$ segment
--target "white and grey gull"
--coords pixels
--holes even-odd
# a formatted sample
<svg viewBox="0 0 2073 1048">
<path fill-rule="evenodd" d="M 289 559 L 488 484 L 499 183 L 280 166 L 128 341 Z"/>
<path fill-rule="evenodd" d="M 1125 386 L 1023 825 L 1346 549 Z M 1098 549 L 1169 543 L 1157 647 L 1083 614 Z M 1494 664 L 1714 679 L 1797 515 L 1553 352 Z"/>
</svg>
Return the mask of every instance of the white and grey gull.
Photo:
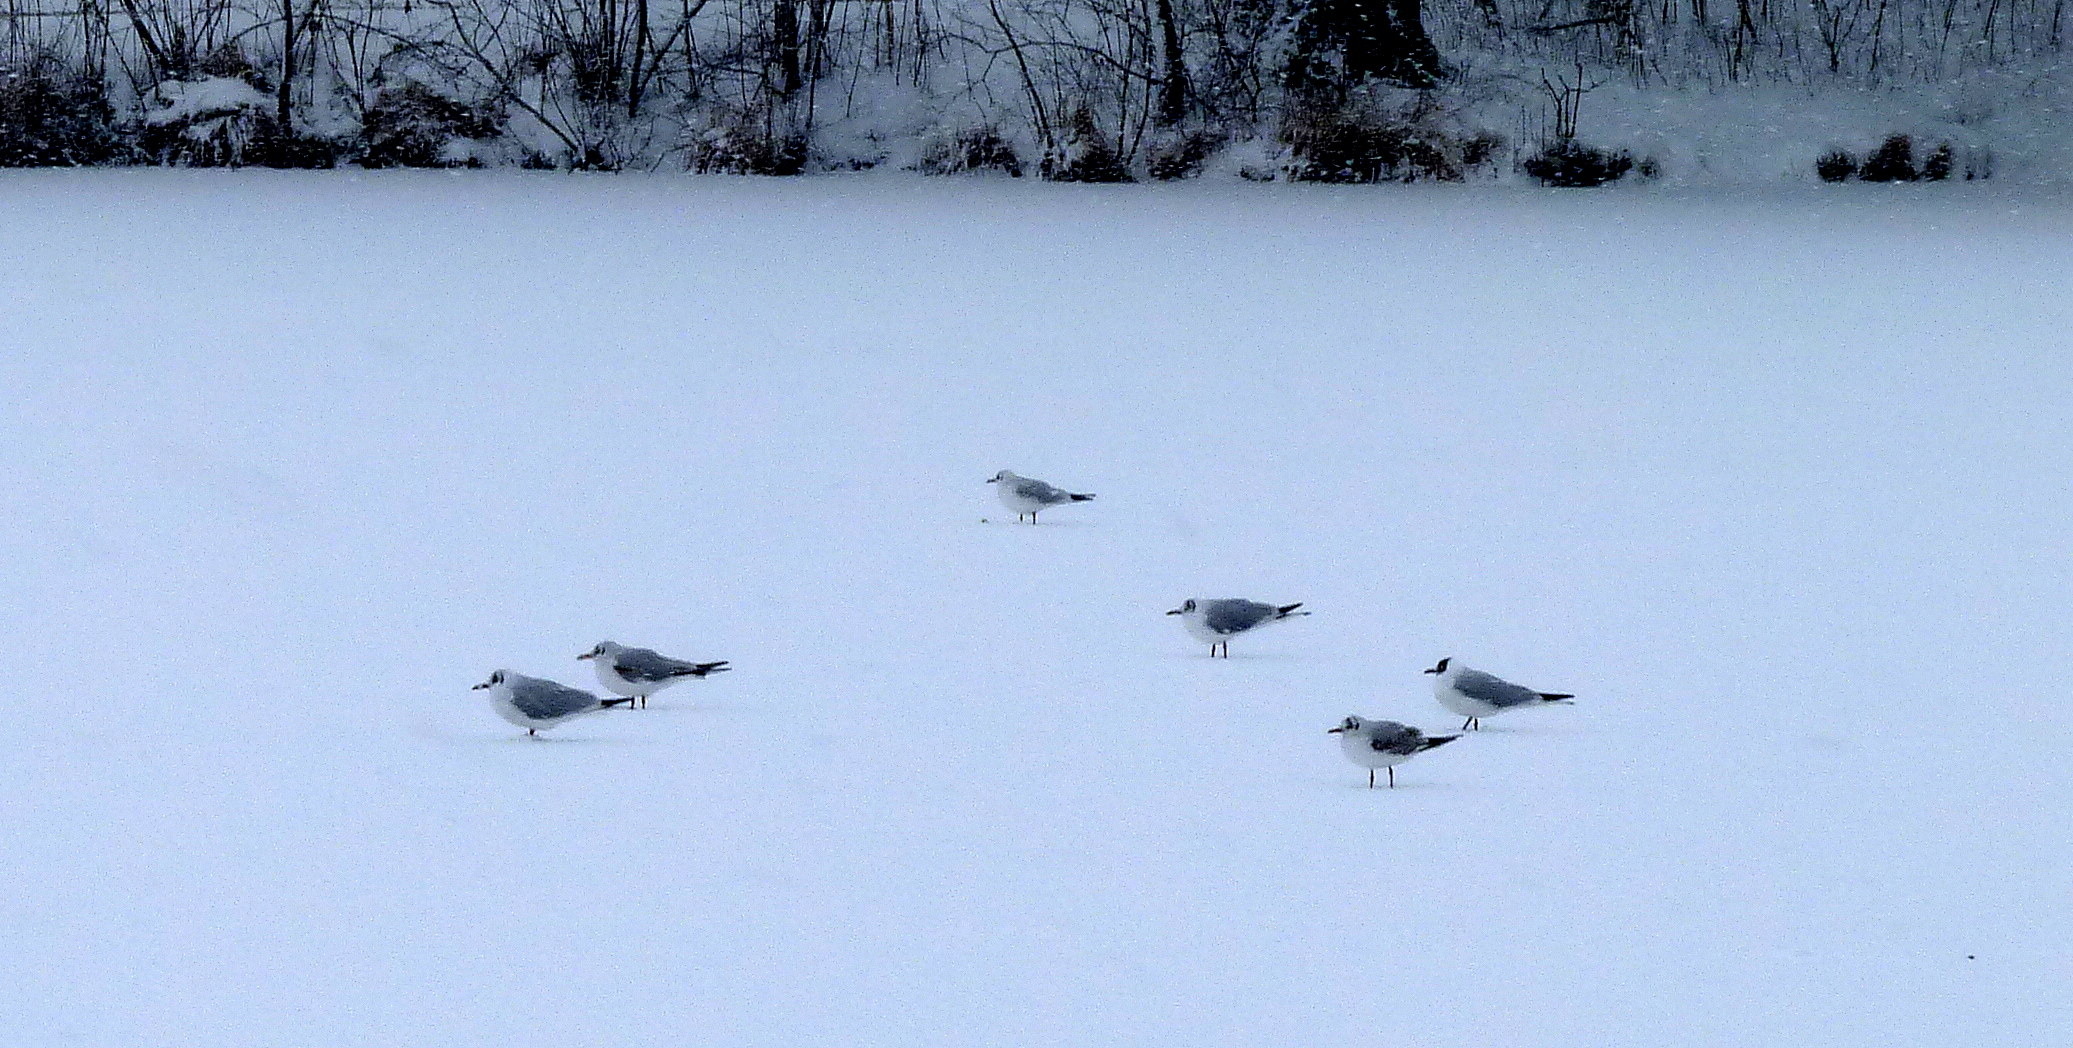
<svg viewBox="0 0 2073 1048">
<path fill-rule="evenodd" d="M 1094 500 L 1094 494 L 1065 491 L 1043 481 L 1020 476 L 1004 468 L 986 482 L 998 484 L 997 495 L 1004 506 L 1017 512 L 1019 522 L 1026 514 L 1031 524 L 1036 524 L 1037 512 L 1047 507 Z"/>
<path fill-rule="evenodd" d="M 630 702 L 630 698 L 603 700 L 588 692 L 562 685 L 554 681 L 526 676 L 500 668 L 487 681 L 473 686 L 471 690 L 489 690 L 492 707 L 497 714 L 510 723 L 526 729 L 530 737 L 575 718 Z"/>
<path fill-rule="evenodd" d="M 636 701 L 645 709 L 648 696 L 690 677 L 703 678 L 712 673 L 729 670 L 728 661 L 696 663 L 663 656 L 651 649 L 629 647 L 610 641 L 602 641 L 589 652 L 576 656 L 580 660 L 593 660 L 600 685 L 617 695 Z"/>
<path fill-rule="evenodd" d="M 1479 730 L 1481 718 L 1523 707 L 1567 702 L 1575 697 L 1571 694 L 1542 692 L 1509 682 L 1488 673 L 1462 666 L 1450 658 L 1442 658 L 1436 666 L 1422 672 L 1436 675 L 1434 689 L 1437 700 L 1444 708 L 1466 718 L 1462 730 Z"/>
<path fill-rule="evenodd" d="M 1285 605 L 1277 605 L 1242 599 L 1187 599 L 1181 606 L 1165 613 L 1181 617 L 1183 626 L 1194 636 L 1211 645 L 1211 656 L 1215 657 L 1218 648 L 1222 647 L 1225 659 L 1229 657 L 1228 643 L 1230 638 L 1288 618 L 1309 615 L 1308 611 L 1297 611 L 1303 606 L 1301 602 Z"/>
<path fill-rule="evenodd" d="M 1374 787 L 1374 769 L 1388 769 L 1388 786 L 1394 788 L 1393 767 L 1418 754 L 1456 740 L 1461 735 L 1427 736 L 1420 729 L 1389 720 L 1370 720 L 1357 716 L 1349 716 L 1338 726 L 1327 731 L 1339 735 L 1343 754 L 1352 762 L 1369 770 L 1368 788 Z"/>
</svg>

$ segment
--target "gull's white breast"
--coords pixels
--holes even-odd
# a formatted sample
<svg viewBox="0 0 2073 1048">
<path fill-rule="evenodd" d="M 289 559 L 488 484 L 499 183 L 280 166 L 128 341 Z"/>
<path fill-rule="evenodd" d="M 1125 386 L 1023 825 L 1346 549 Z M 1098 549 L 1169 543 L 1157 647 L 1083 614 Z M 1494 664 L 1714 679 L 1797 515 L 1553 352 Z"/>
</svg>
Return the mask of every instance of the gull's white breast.
<svg viewBox="0 0 2073 1048">
<path fill-rule="evenodd" d="M 597 679 L 602 687 L 621 697 L 636 697 L 644 694 L 639 688 L 644 686 L 631 683 L 617 672 L 615 655 L 600 655 L 593 659 Z M 647 694 L 653 694 L 651 690 Z"/>
</svg>

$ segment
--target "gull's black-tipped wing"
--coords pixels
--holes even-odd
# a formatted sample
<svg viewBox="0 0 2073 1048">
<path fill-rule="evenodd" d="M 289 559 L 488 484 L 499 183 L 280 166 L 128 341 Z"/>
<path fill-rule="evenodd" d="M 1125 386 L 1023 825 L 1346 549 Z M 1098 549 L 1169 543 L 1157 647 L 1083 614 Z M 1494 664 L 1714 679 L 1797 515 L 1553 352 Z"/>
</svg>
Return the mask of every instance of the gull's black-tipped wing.
<svg viewBox="0 0 2073 1048">
<path fill-rule="evenodd" d="M 1497 708 L 1508 708 L 1542 701 L 1541 693 L 1509 682 L 1490 674 L 1471 669 L 1463 669 L 1454 682 L 1454 688 L 1467 697 Z"/>
<path fill-rule="evenodd" d="M 1072 499 L 1071 494 L 1043 481 L 1025 478 L 1014 481 L 1014 490 L 1017 495 L 1048 505 L 1063 503 Z"/>
<path fill-rule="evenodd" d="M 689 675 L 702 676 L 711 669 L 702 669 L 699 665 L 663 656 L 653 650 L 636 648 L 621 651 L 614 660 L 613 667 L 623 677 L 631 682 L 654 683 Z"/>
</svg>

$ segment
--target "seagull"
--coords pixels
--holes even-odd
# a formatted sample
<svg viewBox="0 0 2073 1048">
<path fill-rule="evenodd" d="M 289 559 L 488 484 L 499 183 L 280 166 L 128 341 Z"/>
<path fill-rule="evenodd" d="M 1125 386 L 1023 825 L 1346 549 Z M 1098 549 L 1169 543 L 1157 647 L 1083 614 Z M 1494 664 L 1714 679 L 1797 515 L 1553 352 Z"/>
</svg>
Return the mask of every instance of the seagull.
<svg viewBox="0 0 2073 1048">
<path fill-rule="evenodd" d="M 580 660 L 593 660 L 600 685 L 613 693 L 638 702 L 645 709 L 648 696 L 674 684 L 686 677 L 705 677 L 711 673 L 728 670 L 728 662 L 690 663 L 663 656 L 650 649 L 627 647 L 605 640 L 588 652 L 576 657 Z"/>
<path fill-rule="evenodd" d="M 1341 735 L 1342 752 L 1351 762 L 1369 769 L 1369 788 L 1373 788 L 1373 771 L 1378 768 L 1388 769 L 1388 785 L 1393 788 L 1393 767 L 1419 753 L 1456 740 L 1461 735 L 1426 736 L 1420 729 L 1389 720 L 1367 720 L 1358 716 L 1348 716 L 1341 724 L 1327 732 Z"/>
<path fill-rule="evenodd" d="M 1215 657 L 1217 649 L 1220 645 L 1228 659 L 1228 638 L 1289 617 L 1310 615 L 1308 611 L 1298 612 L 1302 602 L 1281 606 L 1240 599 L 1187 599 L 1182 606 L 1165 614 L 1182 616 L 1183 626 L 1193 635 L 1211 645 L 1211 656 Z"/>
<path fill-rule="evenodd" d="M 1479 730 L 1481 718 L 1524 706 L 1534 706 L 1571 700 L 1574 695 L 1562 693 L 1543 693 L 1511 683 L 1488 673 L 1452 664 L 1451 658 L 1442 658 L 1436 666 L 1422 672 L 1436 675 L 1434 690 L 1438 702 L 1449 711 L 1467 718 L 1462 730 Z"/>
<path fill-rule="evenodd" d="M 986 483 L 999 483 L 997 494 L 1003 505 L 1017 512 L 1019 522 L 1026 513 L 1031 524 L 1035 523 L 1038 510 L 1052 506 L 1095 499 L 1093 494 L 1068 492 L 1042 481 L 1020 476 L 1008 470 L 1002 470 Z"/>
<path fill-rule="evenodd" d="M 501 669 L 494 672 L 486 682 L 473 686 L 471 690 L 490 690 L 493 709 L 508 722 L 527 729 L 529 736 L 537 737 L 537 731 L 553 728 L 568 720 L 633 701 L 629 698 L 602 700 L 592 694 L 545 679 L 530 677 Z"/>
</svg>

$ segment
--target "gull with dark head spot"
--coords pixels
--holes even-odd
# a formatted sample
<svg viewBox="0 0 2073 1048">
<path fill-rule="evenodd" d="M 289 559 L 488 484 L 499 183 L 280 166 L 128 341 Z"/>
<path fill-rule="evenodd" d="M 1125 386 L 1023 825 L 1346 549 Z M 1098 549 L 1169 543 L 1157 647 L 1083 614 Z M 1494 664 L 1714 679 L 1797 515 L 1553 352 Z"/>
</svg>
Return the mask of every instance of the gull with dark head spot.
<svg viewBox="0 0 2073 1048">
<path fill-rule="evenodd" d="M 1218 647 L 1222 647 L 1225 659 L 1229 657 L 1228 638 L 1292 617 L 1310 615 L 1308 611 L 1297 611 L 1303 604 L 1276 605 L 1241 599 L 1187 599 L 1181 606 L 1165 614 L 1181 616 L 1183 626 L 1193 635 L 1211 645 L 1211 657 L 1215 657 Z"/>
<path fill-rule="evenodd" d="M 1420 729 L 1389 720 L 1369 720 L 1356 716 L 1348 716 L 1341 724 L 1327 732 L 1341 735 L 1342 752 L 1351 762 L 1369 769 L 1369 789 L 1374 785 L 1374 769 L 1388 769 L 1388 786 L 1393 789 L 1393 767 L 1420 753 L 1458 739 L 1460 735 L 1426 736 Z"/>
<path fill-rule="evenodd" d="M 1463 725 L 1463 730 L 1480 730 L 1480 718 L 1523 707 L 1570 701 L 1575 696 L 1565 693 L 1544 693 L 1508 682 L 1491 674 L 1461 666 L 1450 658 L 1442 658 L 1436 666 L 1422 672 L 1436 675 L 1434 690 L 1438 702 L 1449 711 L 1467 718 Z"/>
<path fill-rule="evenodd" d="M 644 709 L 649 696 L 688 677 L 702 678 L 729 668 L 727 661 L 692 663 L 663 656 L 651 649 L 631 648 L 604 640 L 590 651 L 576 657 L 580 660 L 593 660 L 598 679 L 603 688 L 637 702 Z"/>
<path fill-rule="evenodd" d="M 986 482 L 998 484 L 997 495 L 1004 506 L 1017 512 L 1019 522 L 1026 514 L 1030 523 L 1035 524 L 1037 512 L 1042 509 L 1067 503 L 1088 501 L 1096 498 L 1093 494 L 1069 492 L 1042 481 L 1020 476 L 1008 470 L 1002 470 Z"/>
<path fill-rule="evenodd" d="M 500 669 L 494 672 L 486 682 L 473 686 L 472 690 L 490 690 L 493 709 L 508 722 L 527 729 L 530 737 L 572 719 L 633 701 L 629 698 L 602 700 L 587 692 L 565 686 L 550 680 L 535 678 Z"/>
</svg>

